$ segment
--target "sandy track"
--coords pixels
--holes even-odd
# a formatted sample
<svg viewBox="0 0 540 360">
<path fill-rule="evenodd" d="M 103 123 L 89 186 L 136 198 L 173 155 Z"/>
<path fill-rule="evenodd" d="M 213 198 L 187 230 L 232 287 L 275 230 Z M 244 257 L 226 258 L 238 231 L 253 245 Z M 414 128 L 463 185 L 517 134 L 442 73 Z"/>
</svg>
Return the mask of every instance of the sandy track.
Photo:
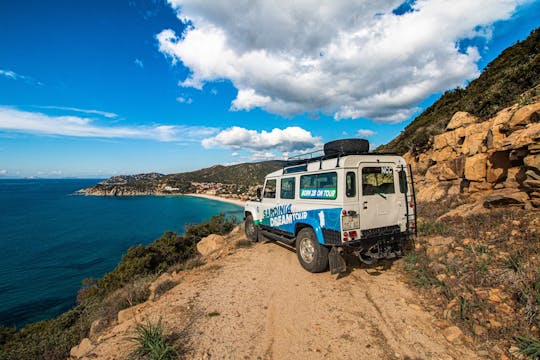
<svg viewBox="0 0 540 360">
<path fill-rule="evenodd" d="M 354 267 L 350 273 L 338 279 L 329 273 L 312 274 L 302 269 L 293 251 L 285 246 L 269 242 L 235 252 L 185 276 L 180 284 L 156 301 L 146 303 L 140 311 L 139 321 L 162 318 L 164 327 L 169 333 L 177 334 L 186 328 L 189 338 L 178 341 L 188 346 L 187 358 L 204 359 L 443 359 L 476 359 L 475 354 L 463 345 L 451 345 L 433 324 L 436 319 L 420 306 L 415 294 L 401 281 L 398 271 L 393 268 L 386 269 Z M 132 334 L 134 322 L 125 322 L 113 328 L 93 352 L 99 358 L 123 358 L 130 347 L 125 339 Z"/>
</svg>

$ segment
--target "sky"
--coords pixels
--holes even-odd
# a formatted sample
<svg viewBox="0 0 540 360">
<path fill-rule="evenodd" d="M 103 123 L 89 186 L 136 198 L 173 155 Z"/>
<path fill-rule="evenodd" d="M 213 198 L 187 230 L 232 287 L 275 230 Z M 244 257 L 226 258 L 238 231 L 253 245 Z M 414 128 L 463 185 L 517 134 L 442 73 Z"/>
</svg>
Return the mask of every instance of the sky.
<svg viewBox="0 0 540 360">
<path fill-rule="evenodd" d="M 194 170 L 214 165 L 277 159 L 321 148 L 324 143 L 338 138 L 367 138 L 373 147 L 389 142 L 446 90 L 467 86 L 503 49 L 525 38 L 540 25 L 540 0 L 406 0 L 291 1 L 199 0 L 31 1 L 0 0 L 0 177 L 105 178 L 113 175 L 149 172 L 173 173 Z"/>
</svg>

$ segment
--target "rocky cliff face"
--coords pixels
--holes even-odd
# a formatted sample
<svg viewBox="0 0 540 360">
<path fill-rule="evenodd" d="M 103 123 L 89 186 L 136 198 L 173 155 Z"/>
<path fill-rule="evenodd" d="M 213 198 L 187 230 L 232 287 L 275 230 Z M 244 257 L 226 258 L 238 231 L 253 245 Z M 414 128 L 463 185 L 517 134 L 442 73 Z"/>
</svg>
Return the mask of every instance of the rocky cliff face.
<svg viewBox="0 0 540 360">
<path fill-rule="evenodd" d="M 458 112 L 453 115 L 444 132 L 431 138 L 430 150 L 419 154 L 407 153 L 405 157 L 417 174 L 417 201 L 436 201 L 449 196 L 465 195 L 475 202 L 478 207 L 488 208 L 500 205 L 516 205 L 527 209 L 540 208 L 540 100 L 531 99 L 529 104 L 511 106 L 500 111 L 492 118 L 481 120 L 467 112 Z"/>
</svg>

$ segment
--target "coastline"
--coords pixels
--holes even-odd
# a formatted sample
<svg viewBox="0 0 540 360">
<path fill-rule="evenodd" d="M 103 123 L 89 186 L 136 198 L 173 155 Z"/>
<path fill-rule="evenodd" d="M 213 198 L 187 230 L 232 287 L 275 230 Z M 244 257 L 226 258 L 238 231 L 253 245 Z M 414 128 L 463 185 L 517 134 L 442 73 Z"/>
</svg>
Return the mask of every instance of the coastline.
<svg viewBox="0 0 540 360">
<path fill-rule="evenodd" d="M 217 201 L 233 204 L 239 206 L 244 207 L 246 202 L 239 199 L 234 199 L 217 196 L 213 195 L 205 194 L 188 193 L 186 194 L 181 194 L 184 196 L 198 197 Z"/>
</svg>

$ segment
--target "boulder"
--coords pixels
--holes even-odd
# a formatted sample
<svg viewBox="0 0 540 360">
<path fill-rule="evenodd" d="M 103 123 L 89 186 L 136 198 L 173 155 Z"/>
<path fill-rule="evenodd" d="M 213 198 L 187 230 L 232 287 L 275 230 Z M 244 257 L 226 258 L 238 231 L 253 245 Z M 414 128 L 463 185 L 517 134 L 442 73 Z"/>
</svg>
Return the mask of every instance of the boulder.
<svg viewBox="0 0 540 360">
<path fill-rule="evenodd" d="M 506 136 L 506 134 L 502 131 L 503 127 L 503 125 L 496 125 L 489 129 L 486 138 L 486 145 L 488 149 L 496 149 L 498 145 Z"/>
<path fill-rule="evenodd" d="M 487 164 L 487 173 L 486 177 L 488 182 L 493 183 L 497 183 L 505 180 L 508 172 L 508 170 L 511 166 L 509 159 L 509 154 L 506 150 L 505 152 L 496 152 L 492 154 L 488 157 Z"/>
<path fill-rule="evenodd" d="M 438 150 L 434 150 L 432 154 L 431 159 L 436 162 L 442 162 L 457 156 L 457 155 L 451 147 L 447 146 L 443 148 Z"/>
<path fill-rule="evenodd" d="M 515 104 L 514 106 L 506 108 L 498 112 L 493 119 L 493 125 L 496 126 L 500 125 L 507 124 L 512 116 L 514 115 L 516 108 Z"/>
<path fill-rule="evenodd" d="M 463 143 L 461 147 L 461 153 L 468 155 L 473 155 L 480 152 L 487 150 L 487 142 L 488 134 L 491 129 L 491 125 L 492 121 L 487 121 L 481 123 L 475 124 L 468 126 L 465 130 L 465 137 Z"/>
<path fill-rule="evenodd" d="M 519 205 L 523 206 L 529 199 L 528 195 L 525 193 L 515 189 L 501 189 L 503 190 L 498 190 L 491 194 L 484 197 L 483 202 L 483 206 L 486 208 L 490 208 L 502 206 L 515 205 Z"/>
<path fill-rule="evenodd" d="M 532 104 L 524 106 L 515 111 L 515 112 L 509 121 L 508 124 L 510 128 L 523 127 L 530 123 L 539 121 L 540 101 Z"/>
<path fill-rule="evenodd" d="M 464 174 L 466 179 L 472 181 L 480 181 L 486 178 L 487 170 L 487 154 L 477 154 L 466 158 L 465 163 Z"/>
<path fill-rule="evenodd" d="M 197 250 L 201 255 L 206 256 L 224 247 L 228 243 L 223 235 L 212 234 L 200 240 L 197 244 Z"/>
<path fill-rule="evenodd" d="M 533 154 L 535 155 L 531 155 L 524 157 L 523 161 L 525 166 L 532 169 L 540 174 L 540 154 Z"/>
<path fill-rule="evenodd" d="M 446 130 L 452 130 L 457 128 L 462 127 L 468 124 L 476 123 L 477 119 L 478 118 L 473 115 L 463 111 L 459 111 L 454 114 L 446 128 Z"/>
<path fill-rule="evenodd" d="M 463 333 L 459 327 L 455 326 L 451 326 L 443 330 L 443 334 L 447 340 L 451 343 L 454 343 L 458 341 L 463 335 Z"/>
<path fill-rule="evenodd" d="M 78 359 L 82 358 L 90 353 L 95 347 L 91 340 L 87 338 L 83 338 L 79 345 L 73 347 L 70 352 L 70 356 L 71 358 Z"/>
<path fill-rule="evenodd" d="M 514 132 L 502 140 L 497 146 L 502 150 L 515 149 L 519 149 L 538 142 L 540 139 L 540 123 L 529 124 L 526 128 Z"/>
</svg>

